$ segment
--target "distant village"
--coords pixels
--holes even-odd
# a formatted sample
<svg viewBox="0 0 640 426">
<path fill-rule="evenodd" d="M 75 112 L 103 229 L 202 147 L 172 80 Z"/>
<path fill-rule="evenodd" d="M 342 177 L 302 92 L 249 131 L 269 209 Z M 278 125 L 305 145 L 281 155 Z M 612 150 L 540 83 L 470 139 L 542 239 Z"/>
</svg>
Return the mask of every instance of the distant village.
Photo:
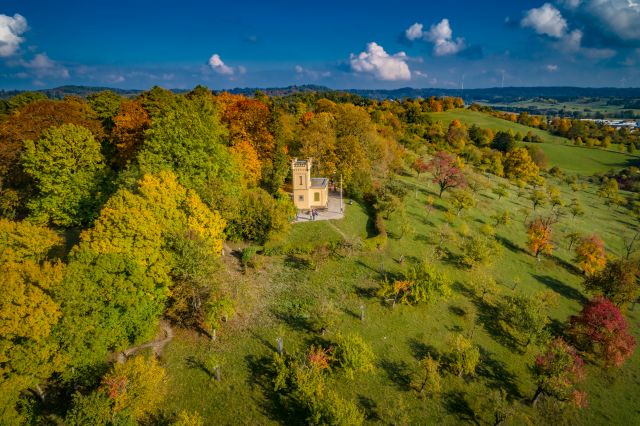
<svg viewBox="0 0 640 426">
<path fill-rule="evenodd" d="M 631 130 L 640 130 L 640 120 L 634 120 L 612 119 L 581 119 L 581 121 L 585 121 L 594 122 L 599 125 L 606 125 L 617 129 L 622 128 L 627 128 Z"/>
</svg>

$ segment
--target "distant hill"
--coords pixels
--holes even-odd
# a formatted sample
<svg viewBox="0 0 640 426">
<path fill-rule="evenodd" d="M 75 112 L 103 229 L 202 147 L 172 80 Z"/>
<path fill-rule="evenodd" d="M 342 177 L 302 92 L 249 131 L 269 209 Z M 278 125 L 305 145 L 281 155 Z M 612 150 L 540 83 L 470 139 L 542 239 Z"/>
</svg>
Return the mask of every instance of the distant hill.
<svg viewBox="0 0 640 426">
<path fill-rule="evenodd" d="M 324 86 L 312 85 L 294 85 L 285 87 L 263 88 L 236 88 L 227 90 L 231 93 L 252 96 L 256 91 L 260 91 L 269 96 L 284 96 L 308 93 L 329 93 L 342 92 L 377 100 L 390 99 L 396 99 L 438 96 L 460 96 L 468 103 L 482 101 L 488 103 L 509 103 L 538 98 L 548 98 L 564 102 L 582 98 L 608 98 L 627 99 L 640 98 L 640 88 L 594 88 L 572 87 L 518 87 L 467 89 L 421 88 L 377 89 L 356 89 L 336 90 Z M 56 88 L 37 90 L 53 99 L 59 99 L 69 95 L 73 95 L 85 97 L 94 93 L 106 90 L 111 90 L 123 96 L 135 96 L 143 91 L 136 89 L 121 89 L 105 87 L 77 86 L 69 85 Z M 22 91 L 9 91 L 1 90 L 0 99 L 6 99 Z M 185 90 L 179 90 L 171 89 L 175 92 L 184 92 Z"/>
</svg>

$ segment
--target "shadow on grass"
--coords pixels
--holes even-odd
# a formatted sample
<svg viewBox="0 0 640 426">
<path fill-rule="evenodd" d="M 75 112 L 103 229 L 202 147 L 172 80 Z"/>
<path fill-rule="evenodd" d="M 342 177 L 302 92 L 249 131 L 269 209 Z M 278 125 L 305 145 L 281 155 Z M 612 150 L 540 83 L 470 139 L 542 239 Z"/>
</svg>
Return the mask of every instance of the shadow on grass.
<svg viewBox="0 0 640 426">
<path fill-rule="evenodd" d="M 523 353 L 523 350 L 519 342 L 502 327 L 500 323 L 501 313 L 499 306 L 493 304 L 477 296 L 468 288 L 458 283 L 456 290 L 467 296 L 477 309 L 477 323 L 482 325 L 486 332 L 497 342 L 514 352 Z"/>
<path fill-rule="evenodd" d="M 379 367 L 386 373 L 388 379 L 395 384 L 396 387 L 401 391 L 407 391 L 411 390 L 411 372 L 408 364 L 404 361 L 399 360 L 381 359 L 378 363 Z"/>
<path fill-rule="evenodd" d="M 507 370 L 505 363 L 495 358 L 493 353 L 481 347 L 480 348 L 481 360 L 476 371 L 479 376 L 485 378 L 487 381 L 487 386 L 492 389 L 504 389 L 510 396 L 520 398 L 522 397 L 519 389 L 517 385 L 517 377 L 511 372 Z"/>
<path fill-rule="evenodd" d="M 443 395 L 443 399 L 444 405 L 447 411 L 457 416 L 461 420 L 472 423 L 479 426 L 479 424 L 475 417 L 475 413 L 474 412 L 466 400 L 462 391 L 452 391 L 454 392 L 449 392 Z"/>
<path fill-rule="evenodd" d="M 409 347 L 414 358 L 419 361 L 423 359 L 428 356 L 435 360 L 439 359 L 440 355 L 438 351 L 432 346 L 424 343 L 415 338 L 409 338 L 408 343 Z"/>
<path fill-rule="evenodd" d="M 377 411 L 377 405 L 375 401 L 363 395 L 359 394 L 358 393 L 357 398 L 358 403 L 365 411 L 365 416 L 368 421 L 377 421 L 381 420 L 381 419 Z"/>
<path fill-rule="evenodd" d="M 256 333 L 252 331 L 250 332 L 252 336 L 252 337 L 262 344 L 263 345 L 268 349 L 273 352 L 276 352 L 276 347 L 270 342 L 263 337 Z"/>
<path fill-rule="evenodd" d="M 513 242 L 502 236 L 496 236 L 496 240 L 500 242 L 501 244 L 514 253 L 519 254 L 521 253 L 528 254 L 528 252 L 513 243 Z"/>
<path fill-rule="evenodd" d="M 546 275 L 542 275 L 532 274 L 532 277 L 552 290 L 564 297 L 570 299 L 577 301 L 583 304 L 588 300 L 581 292 L 576 289 L 565 284 L 559 280 L 550 276 Z"/>
<path fill-rule="evenodd" d="M 570 263 L 556 256 L 551 256 L 553 257 L 548 258 L 558 266 L 564 269 L 568 272 L 572 274 L 579 275 L 581 275 L 581 272 L 577 267 Z"/>
</svg>

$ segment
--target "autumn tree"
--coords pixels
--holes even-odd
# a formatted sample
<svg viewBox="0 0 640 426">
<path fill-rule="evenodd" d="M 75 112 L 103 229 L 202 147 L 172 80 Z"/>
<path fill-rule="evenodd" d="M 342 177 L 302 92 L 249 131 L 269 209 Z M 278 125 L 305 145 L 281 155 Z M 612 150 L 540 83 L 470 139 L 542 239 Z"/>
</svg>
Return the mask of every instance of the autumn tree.
<svg viewBox="0 0 640 426">
<path fill-rule="evenodd" d="M 335 119 L 333 115 L 329 113 L 324 112 L 316 114 L 313 114 L 306 124 L 301 128 L 300 137 L 302 143 L 299 150 L 299 154 L 304 157 L 310 157 L 314 160 L 313 165 L 315 173 L 322 176 L 332 176 L 336 173 L 338 160 L 336 151 L 337 143 L 337 136 L 335 126 Z"/>
<path fill-rule="evenodd" d="M 451 195 L 451 201 L 452 205 L 456 211 L 456 215 L 460 216 L 463 210 L 473 207 L 476 203 L 474 198 L 468 191 L 462 190 L 454 190 Z"/>
<path fill-rule="evenodd" d="M 230 198 L 238 197 L 240 189 L 240 173 L 232 155 L 224 144 L 225 130 L 215 114 L 213 104 L 200 98 L 192 99 L 178 97 L 167 107 L 160 107 L 157 117 L 153 118 L 151 127 L 146 131 L 144 143 L 138 155 L 138 162 L 143 173 L 156 173 L 160 171 L 171 171 L 176 174 L 183 186 L 195 190 L 202 199 L 217 210 L 226 215 L 225 205 Z"/>
<path fill-rule="evenodd" d="M 244 140 L 237 143 L 231 147 L 231 151 L 236 163 L 241 170 L 243 182 L 245 186 L 256 186 L 259 182 L 261 178 L 262 166 L 257 153 L 254 148 L 248 141 Z"/>
<path fill-rule="evenodd" d="M 165 171 L 155 175 L 145 175 L 132 190 L 123 188 L 115 193 L 104 206 L 93 228 L 82 232 L 79 245 L 71 253 L 66 275 L 57 296 L 61 302 L 62 320 L 58 331 L 77 370 L 100 363 L 110 350 L 122 349 L 134 343 L 152 338 L 172 285 L 172 268 L 180 266 L 172 262 L 181 251 L 172 252 L 172 237 L 178 235 L 189 235 L 198 240 L 214 258 L 221 254 L 225 222 L 218 213 L 210 210 L 194 192 L 186 189 L 178 183 L 175 175 Z M 184 278 L 184 273 L 176 269 L 175 278 Z"/>
<path fill-rule="evenodd" d="M 534 406 L 538 403 L 540 396 L 545 395 L 551 397 L 563 402 L 570 401 L 577 405 L 583 400 L 583 394 L 576 389 L 576 384 L 584 379 L 585 374 L 584 369 L 584 362 L 577 354 L 575 349 L 560 338 L 557 338 L 548 343 L 544 352 L 536 357 L 533 368 L 533 375 L 537 384 L 537 388 L 532 400 Z"/>
<path fill-rule="evenodd" d="M 461 247 L 462 254 L 461 259 L 461 263 L 467 266 L 472 267 L 488 264 L 496 260 L 500 253 L 500 248 L 493 235 L 473 235 L 462 240 Z"/>
<path fill-rule="evenodd" d="M 466 338 L 461 334 L 456 334 L 451 337 L 449 342 L 450 350 L 448 356 L 449 366 L 454 374 L 457 374 L 460 378 L 464 375 L 474 376 L 476 373 L 476 369 L 480 361 L 480 355 L 479 348 L 474 345 L 472 341 Z"/>
<path fill-rule="evenodd" d="M 4 197 L 8 190 L 12 197 L 16 197 L 16 206 L 13 210 L 22 215 L 27 198 L 31 197 L 32 180 L 23 170 L 20 162 L 20 158 L 24 149 L 25 140 L 38 141 L 45 130 L 68 123 L 83 127 L 89 130 L 98 142 L 104 138 L 104 131 L 95 113 L 87 103 L 78 98 L 66 98 L 62 101 L 40 100 L 29 103 L 18 109 L 6 120 L 0 124 L 0 180 L 3 194 L 0 194 L 0 198 Z"/>
<path fill-rule="evenodd" d="M 439 196 L 441 199 L 443 192 L 450 188 L 463 187 L 466 185 L 466 181 L 462 172 L 458 166 L 455 155 L 444 151 L 440 151 L 427 163 L 428 169 L 434 176 L 433 182 L 439 185 Z"/>
<path fill-rule="evenodd" d="M 335 346 L 334 357 L 335 361 L 344 372 L 348 378 L 353 379 L 356 373 L 362 373 L 372 371 L 374 367 L 375 356 L 370 346 L 362 337 L 357 334 L 345 334 L 338 333 L 335 338 Z"/>
<path fill-rule="evenodd" d="M 418 265 L 410 267 L 406 273 L 402 280 L 397 280 L 393 283 L 388 283 L 380 289 L 380 295 L 386 298 L 392 298 L 395 304 L 397 302 L 408 304 L 415 304 L 421 302 L 432 302 L 442 297 L 448 297 L 451 293 L 451 280 L 446 273 L 438 269 L 431 263 L 424 261 Z"/>
<path fill-rule="evenodd" d="M 270 130 L 271 114 L 268 106 L 260 100 L 256 99 L 249 99 L 240 95 L 232 95 L 226 92 L 221 94 L 216 98 L 216 102 L 222 106 L 220 119 L 227 127 L 229 131 L 229 136 L 232 146 L 244 141 L 251 145 L 261 161 L 269 160 L 273 157 L 274 142 L 274 138 Z"/>
<path fill-rule="evenodd" d="M 100 201 L 99 190 L 105 175 L 105 166 L 100 144 L 86 128 L 72 124 L 67 124 L 46 130 L 38 141 L 26 141 L 22 162 L 25 172 L 34 179 L 37 192 L 35 196 L 28 204 L 32 219 L 41 223 L 53 223 L 60 226 L 73 226 L 90 223 L 94 216 L 97 205 Z"/>
<path fill-rule="evenodd" d="M 116 363 L 111 371 L 102 378 L 100 392 L 106 395 L 109 401 L 113 419 L 114 418 L 131 416 L 134 420 L 141 420 L 146 416 L 159 410 L 165 398 L 167 389 L 167 376 L 165 371 L 154 357 L 147 357 L 138 355 L 122 363 Z"/>
<path fill-rule="evenodd" d="M 603 269 L 606 264 L 606 254 L 603 241 L 597 235 L 592 235 L 583 238 L 575 248 L 576 255 L 575 260 L 586 275 L 589 276 Z"/>
<path fill-rule="evenodd" d="M 53 374 L 64 370 L 67 358 L 52 333 L 62 314 L 59 304 L 53 297 L 63 279 L 64 267 L 61 262 L 48 258 L 49 252 L 54 251 L 62 245 L 62 241 L 52 230 L 25 222 L 13 222 L 0 218 L 0 273 L 2 290 L 0 294 L 0 374 L 2 378 L 0 382 L 0 418 L 5 422 L 18 424 L 24 422 L 16 408 L 23 392 L 30 389 L 44 399 L 44 394 L 40 385 Z"/>
<path fill-rule="evenodd" d="M 504 161 L 504 168 L 506 176 L 511 179 L 520 179 L 528 182 L 535 181 L 539 178 L 539 168 L 531 159 L 527 150 L 524 148 L 517 147 L 506 154 Z"/>
<path fill-rule="evenodd" d="M 115 145 L 116 151 L 114 161 L 118 166 L 122 167 L 131 162 L 134 162 L 136 155 L 143 143 L 145 131 L 150 127 L 151 123 L 149 115 L 139 101 L 131 100 L 123 100 L 120 104 L 116 115 L 112 118 L 113 126 L 111 133 L 111 139 Z"/>
<path fill-rule="evenodd" d="M 619 187 L 618 183 L 616 179 L 608 179 L 608 178 L 604 180 L 597 193 L 600 197 L 604 198 L 609 202 L 613 201 L 618 197 L 619 191 Z"/>
<path fill-rule="evenodd" d="M 636 262 L 623 259 L 608 261 L 604 269 L 586 277 L 584 284 L 586 290 L 594 294 L 602 296 L 610 300 L 619 307 L 623 306 L 632 301 L 636 300 L 640 287 L 640 271 Z"/>
<path fill-rule="evenodd" d="M 420 360 L 420 367 L 422 375 L 419 386 L 417 386 L 418 393 L 422 394 L 427 391 L 429 395 L 438 395 L 441 390 L 441 384 L 440 363 L 429 355 Z"/>
<path fill-rule="evenodd" d="M 412 164 L 411 167 L 418 175 L 418 179 L 420 176 L 420 174 L 428 170 L 428 164 L 424 162 L 422 158 L 418 157 Z"/>
<path fill-rule="evenodd" d="M 636 343 L 635 339 L 629 332 L 627 323 L 619 309 L 608 299 L 601 297 L 596 297 L 585 305 L 579 315 L 571 317 L 570 322 L 569 334 L 575 340 L 577 347 L 591 354 L 597 359 L 601 360 L 606 366 L 615 366 L 620 367 L 633 353 Z"/>
<path fill-rule="evenodd" d="M 553 219 L 551 217 L 547 218 L 538 217 L 529 223 L 527 232 L 528 238 L 527 245 L 537 259 L 540 260 L 540 254 L 551 254 L 553 250 L 553 245 L 551 241 Z"/>
</svg>

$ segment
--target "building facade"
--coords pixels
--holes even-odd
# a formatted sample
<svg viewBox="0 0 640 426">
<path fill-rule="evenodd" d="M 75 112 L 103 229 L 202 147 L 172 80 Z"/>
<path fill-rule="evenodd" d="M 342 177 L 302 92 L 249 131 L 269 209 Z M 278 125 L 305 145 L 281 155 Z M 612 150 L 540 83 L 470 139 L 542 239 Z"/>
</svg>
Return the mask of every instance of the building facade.
<svg viewBox="0 0 640 426">
<path fill-rule="evenodd" d="M 293 200 L 294 204 L 298 210 L 307 211 L 313 209 L 326 209 L 328 206 L 329 195 L 328 191 L 329 187 L 329 182 L 328 178 L 311 178 L 312 159 L 301 160 L 294 158 L 292 162 L 293 190 Z"/>
</svg>

